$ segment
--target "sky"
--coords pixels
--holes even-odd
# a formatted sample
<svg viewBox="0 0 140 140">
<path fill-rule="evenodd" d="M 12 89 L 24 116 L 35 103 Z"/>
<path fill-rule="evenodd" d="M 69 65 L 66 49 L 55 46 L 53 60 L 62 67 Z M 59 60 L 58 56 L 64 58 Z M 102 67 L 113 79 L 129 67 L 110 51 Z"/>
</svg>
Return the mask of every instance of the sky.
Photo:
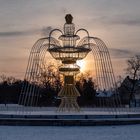
<svg viewBox="0 0 140 140">
<path fill-rule="evenodd" d="M 135 55 L 140 54 L 140 48 L 139 44 L 140 40 L 140 0 L 0 0 L 0 75 L 4 74 L 10 76 L 14 76 L 17 78 L 23 79 L 26 68 L 29 55 L 31 49 L 36 40 L 47 35 L 49 30 L 54 28 L 58 28 L 63 29 L 63 25 L 65 22 L 64 18 L 67 13 L 71 13 L 74 18 L 73 22 L 75 23 L 76 29 L 80 28 L 84 28 L 88 30 L 91 36 L 95 36 L 101 38 L 105 42 L 109 49 L 112 60 L 114 71 L 116 76 L 125 75 L 125 68 L 127 67 L 126 60 Z M 87 64 L 92 62 L 92 58 L 88 57 L 86 60 Z M 85 67 L 90 69 L 89 64 Z"/>
</svg>

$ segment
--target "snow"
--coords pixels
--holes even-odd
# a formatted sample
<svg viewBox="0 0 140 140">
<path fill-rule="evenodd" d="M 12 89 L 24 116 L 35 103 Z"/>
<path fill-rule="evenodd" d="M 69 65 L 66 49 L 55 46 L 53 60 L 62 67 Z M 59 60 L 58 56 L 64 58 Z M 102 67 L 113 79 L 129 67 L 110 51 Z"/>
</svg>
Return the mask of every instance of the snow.
<svg viewBox="0 0 140 140">
<path fill-rule="evenodd" d="M 84 127 L 80 126 L 78 127 L 66 127 L 46 126 L 42 127 L 38 126 L 0 126 L 0 140 L 44 140 L 138 140 L 140 139 L 140 135 L 139 131 L 140 129 L 140 125 L 126 125 L 122 126 L 102 126 Z"/>
<path fill-rule="evenodd" d="M 111 115 L 120 114 L 140 114 L 140 107 L 134 108 L 93 108 L 95 107 L 91 108 L 81 108 L 81 111 L 79 112 L 57 112 L 57 108 L 53 107 L 25 107 L 18 105 L 11 104 L 4 106 L 6 105 L 1 104 L 0 107 L 0 114 L 22 114 L 26 115 L 24 114 L 37 115 L 103 115 L 107 114 Z"/>
</svg>

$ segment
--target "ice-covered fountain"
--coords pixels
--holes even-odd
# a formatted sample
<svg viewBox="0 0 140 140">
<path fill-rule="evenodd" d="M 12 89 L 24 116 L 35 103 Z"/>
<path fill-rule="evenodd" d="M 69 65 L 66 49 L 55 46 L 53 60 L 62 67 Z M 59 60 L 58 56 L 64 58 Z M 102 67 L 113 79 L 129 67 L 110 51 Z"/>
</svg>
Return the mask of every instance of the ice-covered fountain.
<svg viewBox="0 0 140 140">
<path fill-rule="evenodd" d="M 62 89 L 58 94 L 61 99 L 61 103 L 57 111 L 79 111 L 80 109 L 76 101 L 78 96 L 80 95 L 75 86 L 75 82 L 74 78 L 76 74 L 80 72 L 80 67 L 76 63 L 77 60 L 80 60 L 85 58 L 89 52 L 92 52 L 95 67 L 96 77 L 95 76 L 97 87 L 97 93 L 101 93 L 105 92 L 114 94 L 114 107 L 120 105 L 119 97 L 115 87 L 116 85 L 115 79 L 108 49 L 105 44 L 102 40 L 96 37 L 91 37 L 86 29 L 81 29 L 75 30 L 75 26 L 72 22 L 73 17 L 68 13 L 65 18 L 66 20 L 63 30 L 57 29 L 53 29 L 50 33 L 48 37 L 40 38 L 34 45 L 31 50 L 28 64 L 25 76 L 25 81 L 22 88 L 21 94 L 19 100 L 19 105 L 30 106 L 36 106 L 39 98 L 39 90 L 38 86 L 40 83 L 41 75 L 43 64 L 47 62 L 46 59 L 46 55 L 48 52 L 57 60 L 61 61 L 61 66 L 58 68 L 60 72 L 64 77 L 64 85 Z M 80 36 L 80 32 L 85 32 L 86 36 L 82 38 Z M 56 38 L 54 34 L 60 33 L 60 36 Z M 102 102 L 100 106 L 103 106 Z"/>
</svg>

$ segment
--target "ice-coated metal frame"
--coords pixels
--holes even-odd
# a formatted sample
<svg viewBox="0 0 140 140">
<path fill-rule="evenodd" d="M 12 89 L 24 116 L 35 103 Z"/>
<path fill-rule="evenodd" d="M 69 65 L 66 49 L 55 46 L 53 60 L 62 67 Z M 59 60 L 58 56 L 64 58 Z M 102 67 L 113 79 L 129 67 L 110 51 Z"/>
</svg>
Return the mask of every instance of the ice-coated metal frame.
<svg viewBox="0 0 140 140">
<path fill-rule="evenodd" d="M 41 79 L 42 73 L 41 75 L 44 66 L 44 62 L 46 62 L 46 58 L 45 57 L 48 50 L 51 46 L 61 46 L 59 40 L 52 37 L 53 32 L 58 32 L 62 35 L 65 33 L 59 29 L 55 29 L 50 32 L 49 37 L 41 38 L 34 44 L 32 48 L 30 53 L 26 71 L 22 88 L 18 104 L 26 106 L 37 106 L 40 95 L 39 92 L 39 87 L 41 83 Z M 86 29 L 80 29 L 75 32 L 75 35 L 80 34 L 78 33 L 82 31 L 86 32 L 87 36 L 80 40 L 77 46 L 77 47 L 82 46 L 87 43 L 92 51 L 93 58 L 93 61 L 95 66 L 96 78 L 95 76 L 97 87 L 97 92 L 102 93 L 100 92 L 105 92 L 107 93 L 112 92 L 114 96 L 113 101 L 114 99 L 113 103 L 108 101 L 104 100 L 104 98 L 101 98 L 100 105 L 100 107 L 104 107 L 105 103 L 111 106 L 116 108 L 116 107 L 121 105 L 119 95 L 116 89 L 116 83 L 112 65 L 110 55 L 107 47 L 103 41 L 99 38 L 95 37 L 91 37 Z M 77 107 L 79 111 L 79 107 L 77 105 Z M 62 106 L 62 105 L 63 104 L 59 105 Z M 75 98 L 74 101 L 75 103 Z"/>
</svg>

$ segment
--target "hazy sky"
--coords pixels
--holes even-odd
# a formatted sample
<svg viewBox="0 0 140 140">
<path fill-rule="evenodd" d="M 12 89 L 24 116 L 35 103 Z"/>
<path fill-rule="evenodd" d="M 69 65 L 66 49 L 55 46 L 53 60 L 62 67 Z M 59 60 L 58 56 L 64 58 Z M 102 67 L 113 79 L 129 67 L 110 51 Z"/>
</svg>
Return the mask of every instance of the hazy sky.
<svg viewBox="0 0 140 140">
<path fill-rule="evenodd" d="M 115 72 L 116 75 L 121 75 L 125 74 L 124 69 L 126 66 L 126 59 L 136 54 L 140 54 L 140 0 L 0 0 L 0 75 L 4 74 L 8 75 L 12 75 L 18 78 L 22 78 L 25 72 L 30 49 L 36 40 L 46 34 L 48 34 L 48 28 L 63 28 L 65 14 L 70 13 L 73 15 L 76 28 L 86 28 L 89 32 L 91 36 L 96 36 L 102 39 L 107 45 L 110 51 Z"/>
</svg>

